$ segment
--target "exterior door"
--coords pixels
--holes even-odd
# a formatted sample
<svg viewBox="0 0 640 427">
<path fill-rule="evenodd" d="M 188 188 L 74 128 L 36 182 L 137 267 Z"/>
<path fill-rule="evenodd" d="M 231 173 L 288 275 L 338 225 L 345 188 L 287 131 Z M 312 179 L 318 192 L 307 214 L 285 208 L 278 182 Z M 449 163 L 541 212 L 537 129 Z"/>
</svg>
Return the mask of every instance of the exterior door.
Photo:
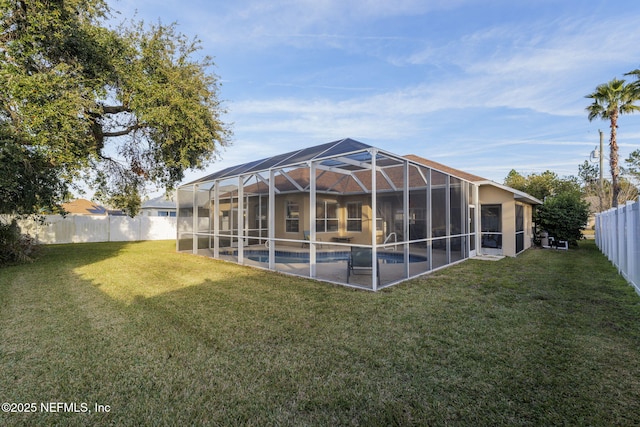
<svg viewBox="0 0 640 427">
<path fill-rule="evenodd" d="M 493 205 L 481 205 L 481 253 L 487 255 L 502 255 L 502 207 L 498 204 Z"/>
</svg>

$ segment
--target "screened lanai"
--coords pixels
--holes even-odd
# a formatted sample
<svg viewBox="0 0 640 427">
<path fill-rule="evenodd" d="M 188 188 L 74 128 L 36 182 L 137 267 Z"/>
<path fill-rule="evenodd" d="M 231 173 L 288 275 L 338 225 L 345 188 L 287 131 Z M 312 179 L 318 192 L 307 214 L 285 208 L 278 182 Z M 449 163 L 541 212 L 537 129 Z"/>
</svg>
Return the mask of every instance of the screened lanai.
<svg viewBox="0 0 640 427">
<path fill-rule="evenodd" d="M 350 139 L 344 139 L 228 168 L 181 186 L 178 190 L 178 250 L 257 267 L 365 289 L 376 290 L 468 258 L 475 248 L 476 218 L 469 212 L 477 197 L 477 188 L 471 183 L 405 158 Z"/>
</svg>

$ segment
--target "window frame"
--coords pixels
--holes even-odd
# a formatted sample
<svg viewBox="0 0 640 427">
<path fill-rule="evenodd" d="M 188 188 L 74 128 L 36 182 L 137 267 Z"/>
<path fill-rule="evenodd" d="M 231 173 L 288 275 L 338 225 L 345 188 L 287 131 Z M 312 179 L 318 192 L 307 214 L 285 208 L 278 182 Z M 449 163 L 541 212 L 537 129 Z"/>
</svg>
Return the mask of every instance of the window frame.
<svg viewBox="0 0 640 427">
<path fill-rule="evenodd" d="M 285 233 L 299 233 L 300 227 L 300 206 L 298 202 L 290 200 L 285 200 Z M 291 209 L 295 207 L 295 210 Z"/>
<path fill-rule="evenodd" d="M 318 200 L 316 203 L 316 232 L 324 233 L 333 232 L 339 232 L 339 216 L 338 214 L 340 206 L 336 200 Z M 330 208 L 331 205 L 335 216 L 329 216 Z M 335 224 L 333 230 L 328 226 L 331 224 Z M 319 212 L 320 208 L 322 213 L 320 216 Z"/>
<path fill-rule="evenodd" d="M 516 250 L 516 255 L 524 251 L 525 225 L 525 206 L 522 204 L 516 203 L 515 208 L 515 228 Z"/>
<path fill-rule="evenodd" d="M 362 232 L 362 228 L 363 204 L 361 201 L 356 201 L 352 202 L 346 202 L 346 218 L 347 216 L 346 225 L 346 231 L 351 232 Z M 356 209 L 359 213 L 359 217 L 354 217 L 350 216 L 351 212 L 350 206 L 356 205 Z M 357 226 L 355 227 L 352 226 L 357 224 Z"/>
</svg>

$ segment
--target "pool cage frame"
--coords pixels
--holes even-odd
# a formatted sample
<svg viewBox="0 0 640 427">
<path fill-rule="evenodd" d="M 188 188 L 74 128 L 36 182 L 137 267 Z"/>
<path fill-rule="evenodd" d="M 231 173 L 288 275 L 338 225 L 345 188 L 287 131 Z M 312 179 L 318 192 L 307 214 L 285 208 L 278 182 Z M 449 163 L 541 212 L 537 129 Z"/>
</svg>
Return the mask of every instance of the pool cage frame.
<svg viewBox="0 0 640 427">
<path fill-rule="evenodd" d="M 422 164 L 351 139 L 337 141 L 251 162 L 225 169 L 179 187 L 177 193 L 177 250 L 251 266 L 374 291 L 467 259 L 478 243 L 474 230 L 478 230 L 477 209 L 468 209 L 478 205 L 478 187 L 471 182 Z M 357 273 L 353 268 L 353 254 L 357 249 L 371 259 Z"/>
</svg>

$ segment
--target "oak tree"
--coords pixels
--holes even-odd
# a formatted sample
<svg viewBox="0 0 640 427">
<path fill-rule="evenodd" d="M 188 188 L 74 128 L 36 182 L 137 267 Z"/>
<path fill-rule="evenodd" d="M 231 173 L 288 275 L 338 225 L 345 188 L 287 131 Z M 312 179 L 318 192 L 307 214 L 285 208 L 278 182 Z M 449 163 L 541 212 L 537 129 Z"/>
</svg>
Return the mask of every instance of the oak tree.
<svg viewBox="0 0 640 427">
<path fill-rule="evenodd" d="M 202 168 L 215 158 L 220 149 L 229 143 L 231 130 L 223 121 L 224 109 L 219 98 L 219 78 L 211 71 L 214 64 L 210 57 L 201 55 L 202 43 L 177 32 L 175 24 L 168 25 L 126 21 L 118 26 L 109 26 L 111 12 L 105 0 L 0 0 L 0 160 L 3 172 L 0 207 L 0 213 L 30 213 L 45 208 L 53 208 L 73 183 L 81 179 L 88 181 L 101 199 L 135 214 L 140 206 L 140 197 L 150 183 L 170 189 L 182 180 L 186 169 Z"/>
</svg>

